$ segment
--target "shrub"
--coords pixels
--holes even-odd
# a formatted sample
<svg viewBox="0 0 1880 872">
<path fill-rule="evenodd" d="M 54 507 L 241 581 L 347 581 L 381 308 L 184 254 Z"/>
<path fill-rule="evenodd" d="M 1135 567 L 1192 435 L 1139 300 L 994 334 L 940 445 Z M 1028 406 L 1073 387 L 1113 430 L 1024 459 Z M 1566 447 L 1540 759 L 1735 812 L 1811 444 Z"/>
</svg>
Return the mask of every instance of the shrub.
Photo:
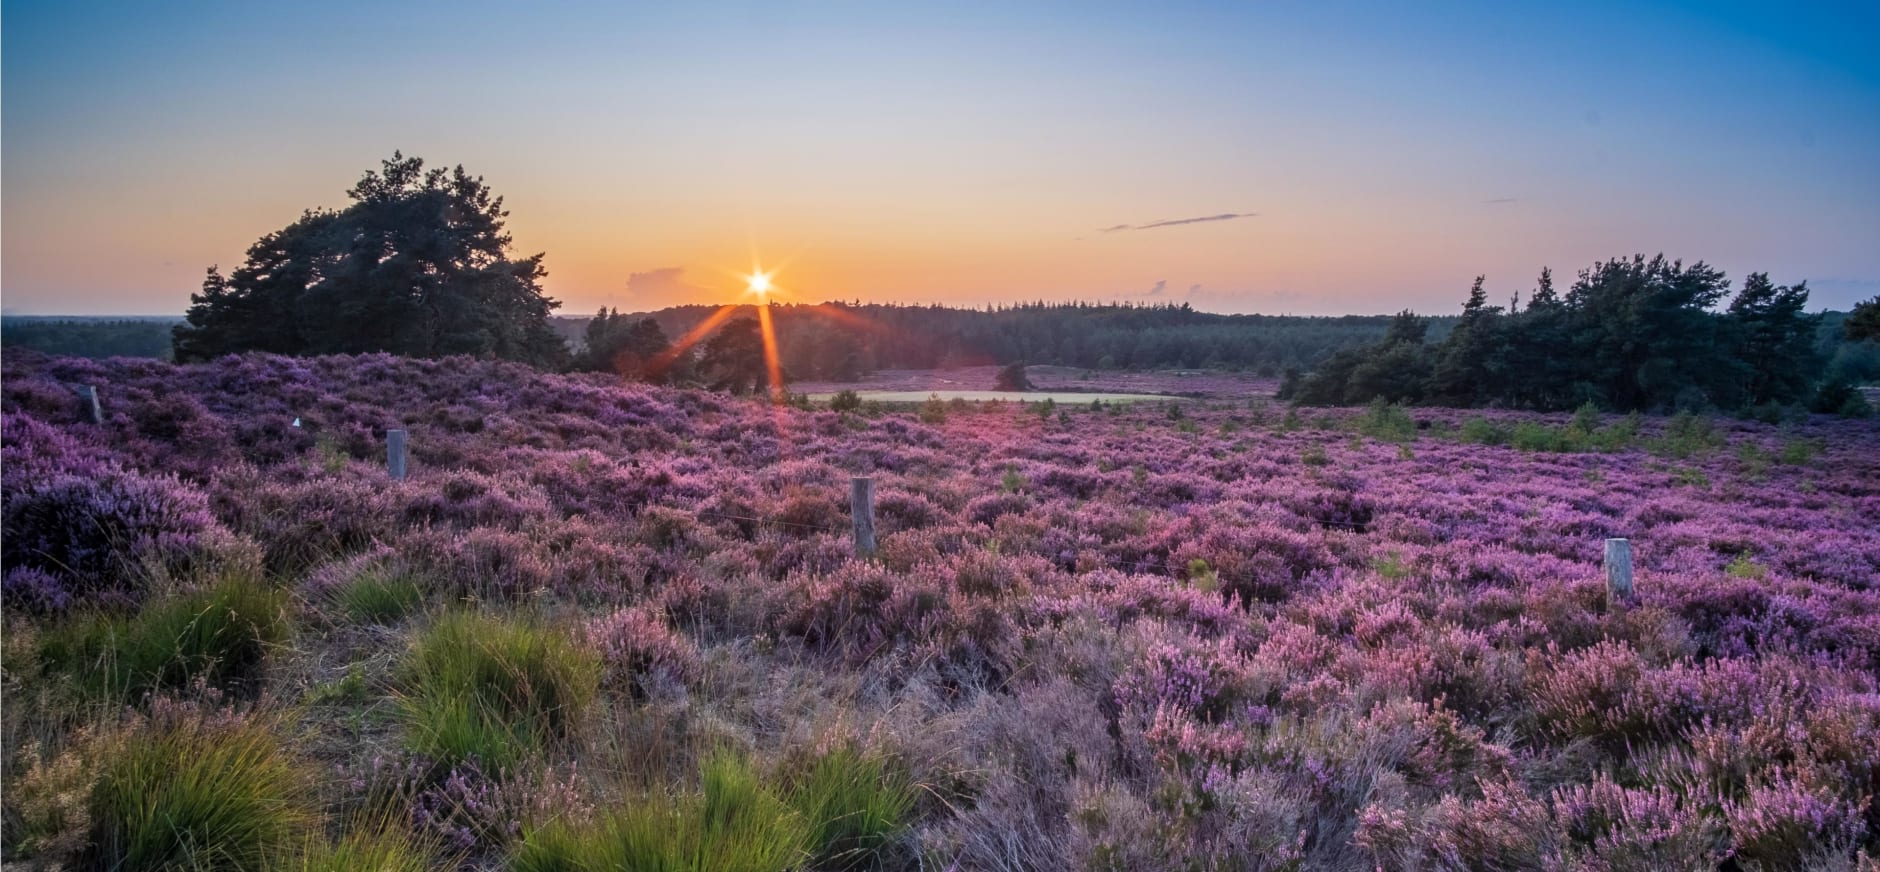
<svg viewBox="0 0 1880 872">
<path fill-rule="evenodd" d="M 945 422 L 947 414 L 946 405 L 937 394 L 932 394 L 921 406 L 919 410 L 919 420 L 926 424 L 940 424 Z"/>
<path fill-rule="evenodd" d="M 661 872 L 776 872 L 799 867 L 804 857 L 808 827 L 776 791 L 762 781 L 744 758 L 721 751 L 708 759 L 703 768 L 701 793 L 671 798 L 657 796 L 626 804 L 592 824 L 557 820 L 527 835 L 508 866 L 515 872 L 559 872 L 577 870 L 645 870 Z"/>
<path fill-rule="evenodd" d="M 829 402 L 829 408 L 834 411 L 841 412 L 855 412 L 860 410 L 862 402 L 857 392 L 849 389 L 844 389 L 833 395 Z"/>
<path fill-rule="evenodd" d="M 208 714 L 180 704 L 165 703 L 138 725 L 102 760 L 89 807 L 93 838 L 83 866 L 111 869 L 259 870 L 273 867 L 300 846 L 313 819 L 311 782 L 308 771 L 284 749 L 269 724 L 253 717 L 222 713 Z"/>
<path fill-rule="evenodd" d="M 84 615 L 52 630 L 46 636 L 41 650 L 48 664 L 71 672 L 80 684 L 95 691 L 135 698 L 149 691 L 183 688 L 200 681 L 216 688 L 253 689 L 268 652 L 286 641 L 290 631 L 286 594 L 243 576 L 229 576 L 208 589 L 182 594 L 151 604 L 135 616 Z"/>
<path fill-rule="evenodd" d="M 407 726 L 407 741 L 412 750 L 447 766 L 471 760 L 495 772 L 507 771 L 529 755 L 574 734 L 597 692 L 602 667 L 597 652 L 567 634 L 530 619 L 504 619 L 460 611 L 444 614 L 417 636 L 401 665 L 401 712 Z"/>
<path fill-rule="evenodd" d="M 1357 421 L 1357 429 L 1362 434 L 1385 442 L 1407 442 L 1413 440 L 1416 434 L 1416 423 L 1401 406 L 1388 403 L 1380 396 L 1368 406 L 1366 412 Z"/>
<path fill-rule="evenodd" d="M 882 757 L 845 745 L 824 753 L 811 764 L 790 791 L 790 798 L 809 826 L 808 843 L 818 869 L 857 870 L 877 867 L 885 849 L 900 832 L 914 803 L 913 786 L 903 773 L 891 768 Z"/>
<path fill-rule="evenodd" d="M 143 595 L 140 570 L 149 567 L 180 574 L 205 566 L 229 537 L 210 514 L 205 496 L 175 480 L 106 468 L 86 474 L 56 474 L 15 484 L 20 476 L 10 470 L 5 495 L 3 543 L 0 556 L 8 568 L 31 567 L 63 585 L 63 595 L 35 596 L 35 603 L 62 604 L 98 597 L 111 601 L 135 601 Z M 9 575 L 9 589 L 19 583 Z"/>
</svg>

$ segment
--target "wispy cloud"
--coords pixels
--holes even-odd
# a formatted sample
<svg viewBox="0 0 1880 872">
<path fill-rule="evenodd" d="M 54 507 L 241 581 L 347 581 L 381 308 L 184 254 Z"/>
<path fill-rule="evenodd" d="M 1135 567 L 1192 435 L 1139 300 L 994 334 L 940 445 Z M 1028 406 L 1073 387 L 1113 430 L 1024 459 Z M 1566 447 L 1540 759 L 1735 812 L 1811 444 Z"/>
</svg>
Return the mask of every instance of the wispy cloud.
<svg viewBox="0 0 1880 872">
<path fill-rule="evenodd" d="M 1100 232 L 1109 233 L 1130 230 L 1144 230 L 1203 223 L 1225 221 L 1257 216 L 1259 213 L 1224 213 L 1213 215 L 1174 219 L 1160 220 L 1138 225 L 1120 224 L 1100 229 Z"/>
<path fill-rule="evenodd" d="M 1482 202 L 1485 204 L 1506 204 L 1518 202 L 1521 198 L 1517 197 L 1504 197 L 1485 200 Z"/>
<path fill-rule="evenodd" d="M 1151 289 L 1145 292 L 1144 296 L 1154 297 L 1155 296 L 1161 296 L 1165 294 L 1167 286 L 1167 280 L 1158 280 Z"/>
<path fill-rule="evenodd" d="M 634 310 L 649 311 L 669 306 L 697 303 L 710 296 L 710 289 L 692 283 L 686 279 L 684 267 L 674 266 L 633 273 L 629 276 L 626 288 L 629 299 L 626 304 Z"/>
</svg>

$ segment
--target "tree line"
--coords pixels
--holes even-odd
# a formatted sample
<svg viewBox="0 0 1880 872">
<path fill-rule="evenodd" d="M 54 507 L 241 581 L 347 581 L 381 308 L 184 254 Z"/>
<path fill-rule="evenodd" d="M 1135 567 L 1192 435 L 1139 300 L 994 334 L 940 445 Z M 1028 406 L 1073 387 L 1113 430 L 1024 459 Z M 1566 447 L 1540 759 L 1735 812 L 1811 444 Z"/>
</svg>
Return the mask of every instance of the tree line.
<svg viewBox="0 0 1880 872">
<path fill-rule="evenodd" d="M 1605 261 L 1583 270 L 1563 295 L 1555 289 L 1551 271 L 1544 269 L 1524 308 L 1517 298 L 1506 308 L 1489 304 L 1482 277 L 1476 280 L 1457 320 L 1440 343 L 1428 337 L 1429 320 L 1408 311 L 1397 314 L 1385 336 L 1374 345 L 1333 355 L 1309 374 L 1289 373 L 1280 397 L 1308 405 L 1356 404 L 1372 401 L 1564 411 L 1589 404 L 1612 410 L 1745 409 L 1807 405 L 1819 411 L 1856 413 L 1864 404 L 1850 386 L 1858 374 L 1826 371 L 1819 343 L 1822 316 L 1807 314 L 1807 284 L 1777 285 L 1764 273 L 1751 273 L 1728 303 L 1730 281 L 1709 265 L 1638 255 Z M 1843 328 L 1850 339 L 1863 339 L 1875 305 L 1872 301 L 1848 317 Z"/>
<path fill-rule="evenodd" d="M 768 306 L 781 378 L 850 381 L 880 369 L 920 369 L 981 364 L 1054 364 L 1091 369 L 1237 369 L 1275 375 L 1288 371 L 1287 394 L 1305 403 L 1352 403 L 1372 400 L 1559 409 L 1590 403 L 1617 409 L 1828 403 L 1846 383 L 1880 376 L 1875 345 L 1823 347 L 1823 317 L 1805 313 L 1806 286 L 1780 286 L 1755 273 L 1723 311 L 1728 281 L 1710 266 L 1641 257 L 1595 264 L 1561 295 L 1545 270 L 1527 305 L 1491 306 L 1479 280 L 1459 317 L 1211 315 L 1184 303 L 1027 303 L 983 308 L 841 303 Z M 312 210 L 251 246 L 243 263 L 226 275 L 213 266 L 170 340 L 174 358 L 183 363 L 251 349 L 290 355 L 379 352 L 428 357 L 464 354 L 522 361 L 544 368 L 615 372 L 631 378 L 701 384 L 742 393 L 768 385 L 772 371 L 754 312 L 692 305 L 638 315 L 605 310 L 579 327 L 551 315 L 560 304 L 542 291 L 543 255 L 513 256 L 503 200 L 463 167 L 426 169 L 422 160 L 396 153 L 346 192 L 352 203 L 341 210 Z M 1849 339 L 1880 335 L 1880 298 L 1845 316 Z M 671 342 L 706 325 L 704 342 Z M 1830 379 L 1819 376 L 1829 354 Z"/>
</svg>

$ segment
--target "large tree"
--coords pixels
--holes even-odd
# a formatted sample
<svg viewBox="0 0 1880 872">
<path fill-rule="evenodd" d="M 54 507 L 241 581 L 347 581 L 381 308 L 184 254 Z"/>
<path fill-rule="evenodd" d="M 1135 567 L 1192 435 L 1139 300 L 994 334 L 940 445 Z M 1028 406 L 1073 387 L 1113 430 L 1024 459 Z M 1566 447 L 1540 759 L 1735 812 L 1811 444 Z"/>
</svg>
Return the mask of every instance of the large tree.
<svg viewBox="0 0 1880 872">
<path fill-rule="evenodd" d="M 1855 306 L 1843 325 L 1845 339 L 1851 341 L 1875 340 L 1880 342 L 1880 295 Z"/>
<path fill-rule="evenodd" d="M 502 198 L 462 168 L 425 170 L 422 159 L 396 153 L 347 192 L 353 203 L 342 210 L 310 210 L 289 226 L 263 237 L 249 249 L 245 263 L 225 277 L 213 266 L 173 339 L 176 359 L 183 362 L 250 350 L 302 355 L 383 351 L 426 358 L 464 353 L 556 366 L 566 356 L 566 346 L 549 325 L 549 314 L 559 304 L 541 291 L 542 254 L 512 260 Z"/>
</svg>

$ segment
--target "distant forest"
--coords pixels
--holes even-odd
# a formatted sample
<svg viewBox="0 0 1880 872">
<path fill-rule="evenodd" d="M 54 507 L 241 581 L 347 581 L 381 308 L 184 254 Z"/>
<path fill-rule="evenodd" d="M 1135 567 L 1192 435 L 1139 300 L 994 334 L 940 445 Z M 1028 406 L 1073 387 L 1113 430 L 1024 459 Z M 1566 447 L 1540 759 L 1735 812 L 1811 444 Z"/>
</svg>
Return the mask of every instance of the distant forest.
<svg viewBox="0 0 1880 872">
<path fill-rule="evenodd" d="M 1347 316 L 1325 317 L 1214 314 L 1197 311 L 1187 304 L 1029 303 L 983 309 L 838 302 L 812 305 L 774 304 L 772 314 L 784 368 L 791 379 L 847 381 L 880 369 L 921 369 L 990 364 L 1049 364 L 1095 369 L 1234 369 L 1278 376 L 1288 368 L 1311 368 L 1337 352 L 1361 348 L 1383 337 L 1391 325 L 1391 316 Z M 719 310 L 718 306 L 677 307 L 628 317 L 655 318 L 668 337 L 680 337 Z M 1431 336 L 1442 337 L 1456 318 L 1431 318 Z"/>
<path fill-rule="evenodd" d="M 55 355 L 101 359 L 112 357 L 143 357 L 169 360 L 172 355 L 172 326 L 182 322 L 182 318 L 97 318 L 42 316 L 0 316 L 0 347 L 32 349 Z"/>
</svg>

